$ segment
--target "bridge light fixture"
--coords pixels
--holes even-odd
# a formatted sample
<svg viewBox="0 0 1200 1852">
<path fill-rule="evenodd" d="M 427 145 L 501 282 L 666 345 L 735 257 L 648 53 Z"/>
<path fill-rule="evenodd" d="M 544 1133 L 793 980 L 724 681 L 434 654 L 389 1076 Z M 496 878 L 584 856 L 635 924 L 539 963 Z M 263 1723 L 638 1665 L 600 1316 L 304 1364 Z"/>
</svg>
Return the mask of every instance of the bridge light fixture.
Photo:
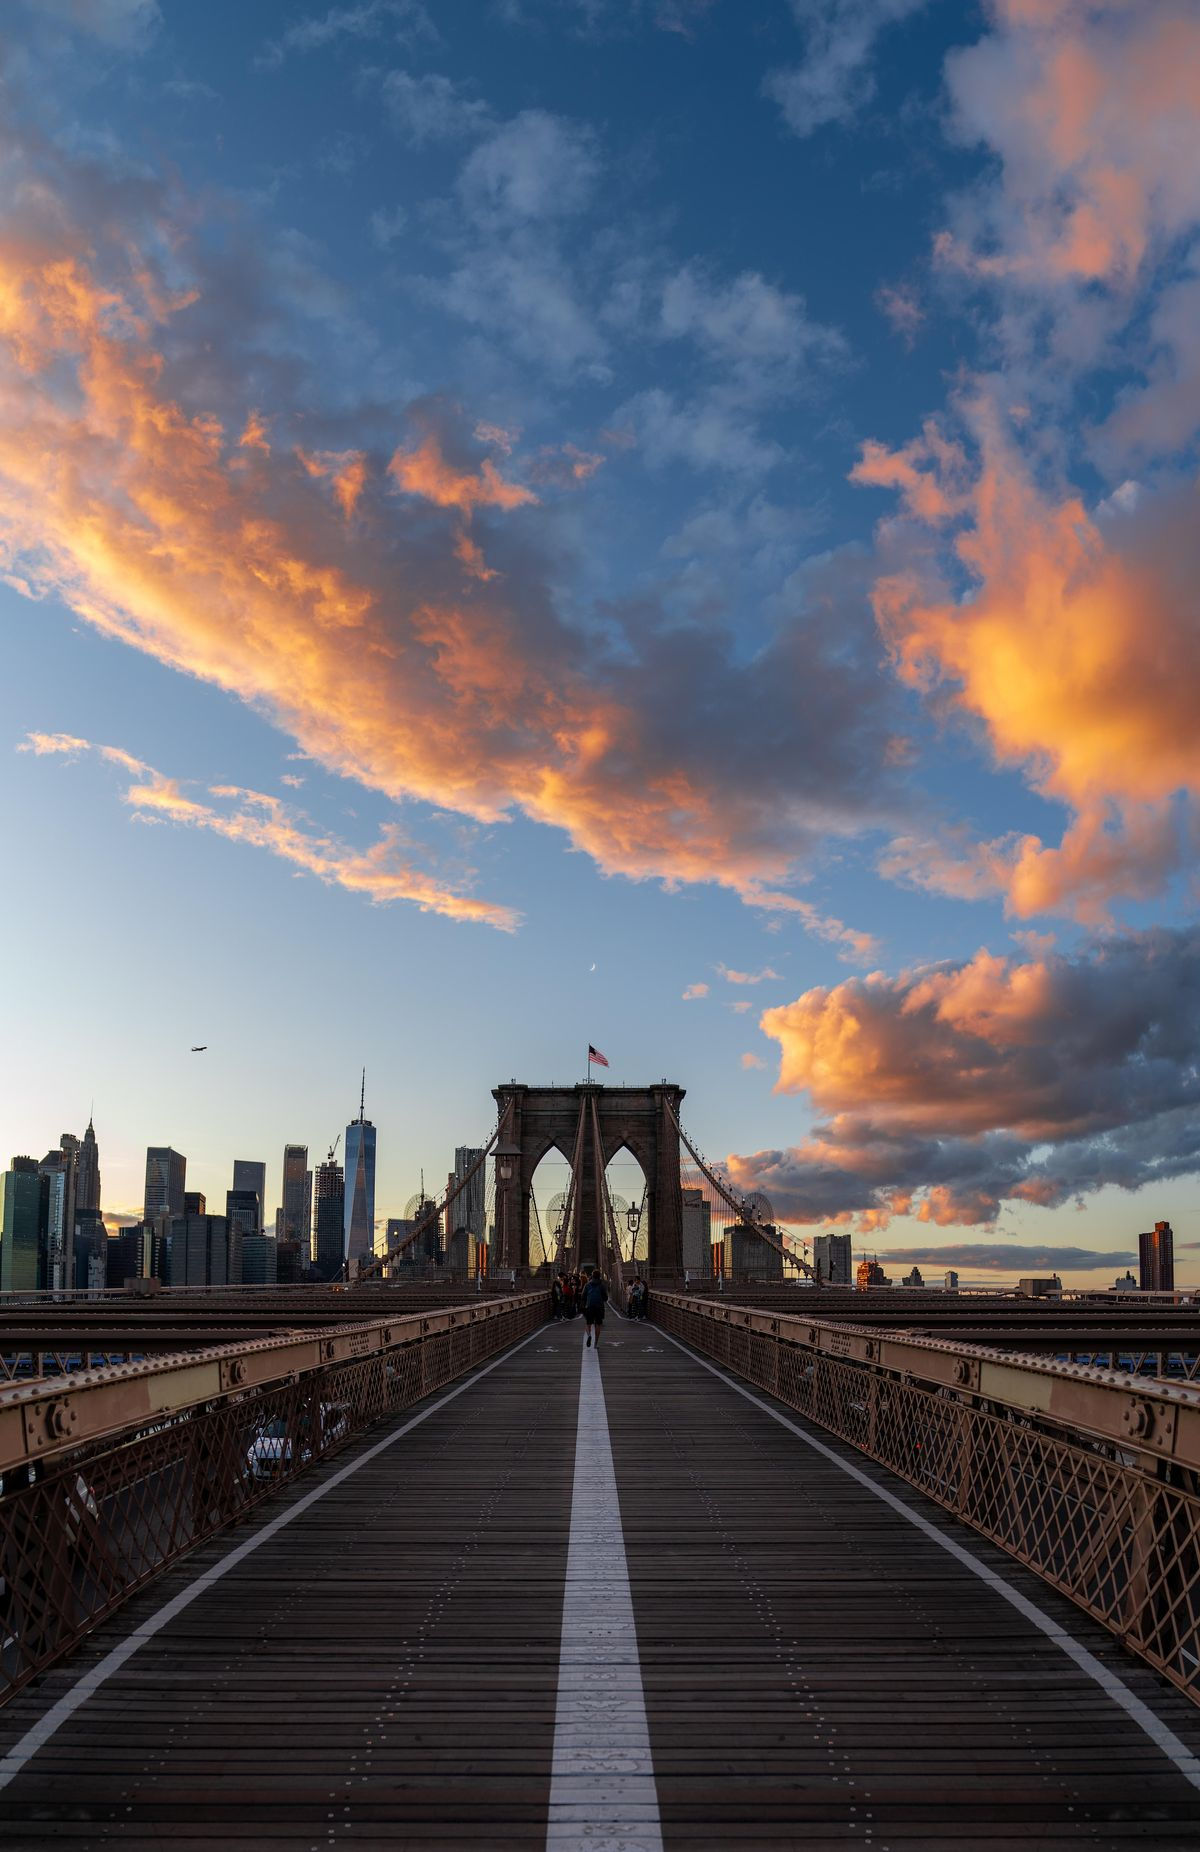
<svg viewBox="0 0 1200 1852">
<path fill-rule="evenodd" d="M 497 1173 L 501 1181 L 506 1184 L 510 1182 L 514 1175 L 514 1160 L 520 1157 L 520 1148 L 510 1144 L 499 1144 L 496 1149 L 496 1157 Z"/>
</svg>

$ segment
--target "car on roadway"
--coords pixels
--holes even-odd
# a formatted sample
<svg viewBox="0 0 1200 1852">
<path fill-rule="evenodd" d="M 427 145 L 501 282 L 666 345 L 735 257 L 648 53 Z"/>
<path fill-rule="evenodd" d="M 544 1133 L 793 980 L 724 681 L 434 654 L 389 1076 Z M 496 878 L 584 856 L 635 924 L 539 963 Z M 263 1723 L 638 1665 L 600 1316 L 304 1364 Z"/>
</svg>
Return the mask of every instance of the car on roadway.
<svg viewBox="0 0 1200 1852">
<path fill-rule="evenodd" d="M 310 1440 L 309 1416 L 304 1413 L 297 1423 L 290 1422 L 286 1416 L 275 1416 L 263 1421 L 255 1431 L 247 1452 L 247 1468 L 252 1479 L 263 1481 L 286 1475 L 296 1466 L 308 1463 L 315 1453 Z M 319 1452 L 324 1452 L 349 1433 L 349 1409 L 345 1404 L 322 1403 L 319 1410 L 320 1432 Z"/>
</svg>

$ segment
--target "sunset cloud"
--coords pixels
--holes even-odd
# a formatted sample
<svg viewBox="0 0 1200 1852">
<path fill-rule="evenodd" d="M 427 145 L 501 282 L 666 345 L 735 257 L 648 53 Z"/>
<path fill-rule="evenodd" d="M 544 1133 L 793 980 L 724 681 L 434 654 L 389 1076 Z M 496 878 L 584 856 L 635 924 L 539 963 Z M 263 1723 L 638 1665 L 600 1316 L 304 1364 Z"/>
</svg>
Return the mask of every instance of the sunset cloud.
<svg viewBox="0 0 1200 1852">
<path fill-rule="evenodd" d="M 808 1140 L 790 1149 L 729 1158 L 730 1171 L 741 1188 L 763 1188 L 788 1219 L 870 1215 L 874 1226 L 901 1212 L 938 1226 L 993 1222 L 1005 1201 L 1051 1206 L 1109 1183 L 1129 1189 L 1189 1172 L 1200 1160 L 1200 1082 L 1194 1056 L 1200 1033 L 1200 932 L 1159 930 L 1100 940 L 1076 957 L 1001 958 L 981 950 L 972 960 L 886 976 L 882 973 L 809 990 L 793 1002 L 763 1012 L 760 1027 L 781 1047 L 777 1091 L 806 1094 L 820 1118 Z"/>
<path fill-rule="evenodd" d="M 708 996 L 710 987 L 706 982 L 695 982 L 687 986 L 682 994 L 682 1001 L 701 999 Z"/>
<path fill-rule="evenodd" d="M 537 502 L 537 496 L 528 487 L 503 479 L 490 458 L 484 458 L 476 470 L 454 466 L 443 455 L 437 435 L 431 432 L 413 451 L 396 450 L 387 469 L 400 489 L 428 500 L 440 507 L 454 507 L 467 514 L 477 507 L 491 507 L 508 510 Z"/>
<path fill-rule="evenodd" d="M 1058 846 L 1024 834 L 977 845 L 960 856 L 943 847 L 920 868 L 901 846 L 882 865 L 936 891 L 966 895 L 1000 892 L 1018 918 L 1059 911 L 1090 922 L 1103 920 L 1114 898 L 1158 893 L 1187 860 L 1195 830 L 1176 800 L 1200 796 L 1200 745 L 1186 720 L 1200 668 L 1194 589 L 1200 557 L 1194 489 L 1182 485 L 1117 506 L 1100 522 L 1073 493 L 1053 497 L 1038 485 L 995 404 L 981 396 L 962 409 L 977 448 L 974 458 L 931 421 L 921 439 L 895 452 L 868 445 L 853 479 L 898 489 L 911 516 L 938 536 L 934 548 L 905 547 L 900 528 L 883 529 L 882 554 L 892 548 L 900 563 L 879 577 L 873 594 L 877 618 L 898 674 L 906 684 L 981 722 L 997 763 L 1021 769 L 1039 792 L 1066 805 L 1072 818 Z"/>
<path fill-rule="evenodd" d="M 934 251 L 943 275 L 980 292 L 999 369 L 962 387 L 946 416 L 926 419 L 919 436 L 901 446 L 865 443 L 851 480 L 896 493 L 903 516 L 880 524 L 875 610 L 897 674 L 942 716 L 956 712 L 1006 766 L 1067 811 L 1061 841 L 1018 831 L 975 844 L 953 829 L 925 842 L 898 840 L 879 862 L 882 873 L 960 899 L 997 894 L 1016 918 L 1059 912 L 1092 925 L 1106 921 L 1116 901 L 1155 898 L 1195 863 L 1200 752 L 1186 716 L 1200 669 L 1194 593 L 1200 562 L 1193 449 L 1200 422 L 1200 292 L 1189 247 L 1200 232 L 1200 14 L 1183 0 L 995 0 L 988 32 L 946 60 L 955 134 L 994 157 L 984 177 L 952 198 Z M 1094 367 L 1127 375 L 1106 416 L 1073 431 L 1071 397 Z M 1086 499 L 1071 483 L 1077 461 L 1111 471 L 1112 493 Z"/>
<path fill-rule="evenodd" d="M 739 986 L 756 985 L 765 981 L 779 979 L 780 974 L 769 966 L 752 973 L 733 969 L 723 964 L 718 964 L 715 968 L 721 977 L 728 983 Z"/>
<path fill-rule="evenodd" d="M 316 830 L 277 796 L 222 784 L 208 787 L 204 797 L 193 797 L 182 784 L 118 749 L 65 735 L 32 734 L 18 750 L 64 754 L 73 758 L 90 751 L 134 775 L 123 799 L 139 821 L 172 823 L 208 831 L 236 843 L 262 849 L 329 885 L 337 885 L 378 905 L 402 900 L 447 918 L 513 931 L 520 921 L 514 910 L 452 891 L 416 866 L 410 857 L 398 826 L 385 826 L 377 842 L 360 852 Z"/>
<path fill-rule="evenodd" d="M 413 798 L 494 823 L 518 811 L 565 834 L 604 870 L 637 879 L 722 883 L 755 907 L 783 913 L 857 957 L 870 939 L 782 888 L 832 834 L 860 834 L 898 793 L 868 624 L 847 599 L 845 577 L 827 595 L 819 571 L 808 576 L 803 610 L 781 621 L 750 660 L 738 662 L 732 638 L 718 628 L 683 629 L 665 613 L 631 632 L 628 652 L 557 617 L 540 560 L 503 524 L 538 501 L 533 491 L 475 446 L 453 406 L 427 401 L 409 413 L 421 434 L 382 457 L 368 446 L 296 444 L 286 404 L 249 410 L 227 381 L 228 404 L 186 403 L 190 373 L 174 356 L 205 304 L 205 277 L 168 291 L 144 262 L 130 272 L 129 244 L 98 254 L 72 226 L 68 206 L 22 218 L 35 193 L 17 185 L 0 260 L 0 548 L 11 577 L 35 595 L 55 593 L 95 629 L 255 704 L 320 763 L 396 799 Z M 755 712 L 763 753 L 743 765 L 715 764 L 695 715 L 717 704 Z M 270 452 L 239 440 L 271 426 Z"/>
<path fill-rule="evenodd" d="M 961 200 L 939 248 L 944 261 L 1012 288 L 1076 292 L 1097 284 L 1122 292 L 1161 254 L 1165 243 L 1194 225 L 1200 193 L 1200 17 L 1188 0 L 996 0 L 994 29 L 973 45 L 951 52 L 945 69 L 958 132 L 964 140 L 983 142 L 999 162 L 998 175 Z"/>
</svg>

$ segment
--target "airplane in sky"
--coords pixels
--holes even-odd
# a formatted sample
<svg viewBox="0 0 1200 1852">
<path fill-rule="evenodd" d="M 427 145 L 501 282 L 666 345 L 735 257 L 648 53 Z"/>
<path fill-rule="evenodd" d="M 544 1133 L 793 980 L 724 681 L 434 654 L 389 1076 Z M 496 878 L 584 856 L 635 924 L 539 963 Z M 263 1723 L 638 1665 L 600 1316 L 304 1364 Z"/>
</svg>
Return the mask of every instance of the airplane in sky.
<svg viewBox="0 0 1200 1852">
<path fill-rule="evenodd" d="M 190 1052 L 205 1052 L 207 1049 L 207 1045 L 198 1045 L 191 1048 Z"/>
</svg>

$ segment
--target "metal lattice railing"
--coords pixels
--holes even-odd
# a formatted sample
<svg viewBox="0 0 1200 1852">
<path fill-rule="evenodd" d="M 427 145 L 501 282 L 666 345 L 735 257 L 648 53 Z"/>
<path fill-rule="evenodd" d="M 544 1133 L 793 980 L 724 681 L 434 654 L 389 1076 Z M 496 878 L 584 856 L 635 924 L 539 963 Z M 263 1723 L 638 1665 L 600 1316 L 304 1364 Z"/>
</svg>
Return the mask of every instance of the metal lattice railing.
<svg viewBox="0 0 1200 1852">
<path fill-rule="evenodd" d="M 95 1372 L 58 1396 L 36 1385 L 0 1392 L 0 1704 L 74 1645 L 104 1617 L 190 1549 L 249 1514 L 260 1501 L 373 1424 L 411 1406 L 535 1328 L 546 1318 L 548 1302 L 540 1293 L 497 1305 L 308 1337 L 302 1346 L 285 1342 L 224 1346 L 190 1357 Z M 122 1422 L 119 1411 L 136 1400 L 142 1413 Z M 90 1429 L 98 1436 L 72 1446 L 72 1436 Z"/>
<path fill-rule="evenodd" d="M 708 1315 L 675 1295 L 657 1294 L 654 1317 L 667 1329 L 883 1465 L 999 1545 L 1102 1623 L 1198 1704 L 1200 1698 L 1200 1477 L 1192 1465 L 1085 1432 L 1072 1436 L 1052 1432 L 1023 1406 L 1006 1407 L 967 1389 L 912 1382 L 877 1362 L 842 1360 L 796 1338 L 802 1319 L 732 1321 Z M 1143 1415 L 1145 1384 L 1129 1382 L 1129 1428 L 1154 1431 Z M 1044 1379 L 1055 1365 L 1030 1365 Z M 790 1326 L 786 1334 L 752 1325 Z"/>
</svg>

